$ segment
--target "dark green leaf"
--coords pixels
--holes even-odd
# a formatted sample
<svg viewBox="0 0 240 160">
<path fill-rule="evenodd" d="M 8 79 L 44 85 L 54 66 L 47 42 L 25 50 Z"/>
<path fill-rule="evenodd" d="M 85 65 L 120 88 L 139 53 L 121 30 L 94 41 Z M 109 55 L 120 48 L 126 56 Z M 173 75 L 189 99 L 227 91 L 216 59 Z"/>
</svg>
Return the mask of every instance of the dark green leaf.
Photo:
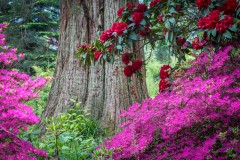
<svg viewBox="0 0 240 160">
<path fill-rule="evenodd" d="M 134 24 L 136 23 L 132 23 L 128 25 L 128 28 L 130 28 L 136 25 Z"/>
<path fill-rule="evenodd" d="M 130 47 L 134 45 L 133 44 L 132 39 L 127 39 L 127 43 Z"/>
<path fill-rule="evenodd" d="M 212 34 L 215 38 L 216 34 L 216 29 L 215 27 L 212 31 Z"/>
<path fill-rule="evenodd" d="M 122 45 L 118 45 L 115 47 L 119 50 L 122 50 Z"/>
<path fill-rule="evenodd" d="M 127 18 L 131 21 L 133 21 L 133 17 L 131 16 L 130 16 Z"/>
<path fill-rule="evenodd" d="M 118 39 L 118 43 L 121 44 L 123 40 L 122 36 L 119 36 Z"/>
<path fill-rule="evenodd" d="M 165 27 L 169 29 L 171 28 L 171 26 L 169 21 L 168 18 L 165 22 Z"/>
<path fill-rule="evenodd" d="M 172 24 L 176 24 L 175 18 L 174 17 L 170 17 L 172 18 L 169 18 L 169 20 Z"/>
<path fill-rule="evenodd" d="M 236 15 L 237 17 L 240 13 L 240 8 L 239 8 L 236 13 Z"/>
<path fill-rule="evenodd" d="M 147 25 L 147 24 L 145 19 L 144 19 L 139 23 L 144 26 Z"/>
<path fill-rule="evenodd" d="M 234 25 L 228 29 L 232 30 L 230 31 L 237 32 L 237 27 L 238 26 Z"/>
<path fill-rule="evenodd" d="M 136 34 L 135 33 L 131 33 L 129 36 L 130 39 L 134 40 L 138 40 L 138 38 Z"/>
<path fill-rule="evenodd" d="M 167 32 L 165 36 L 165 40 L 167 43 L 168 40 L 169 32 Z"/>
<path fill-rule="evenodd" d="M 231 33 L 227 30 L 223 35 L 225 35 L 223 36 L 229 39 L 232 39 L 232 37 Z"/>
</svg>

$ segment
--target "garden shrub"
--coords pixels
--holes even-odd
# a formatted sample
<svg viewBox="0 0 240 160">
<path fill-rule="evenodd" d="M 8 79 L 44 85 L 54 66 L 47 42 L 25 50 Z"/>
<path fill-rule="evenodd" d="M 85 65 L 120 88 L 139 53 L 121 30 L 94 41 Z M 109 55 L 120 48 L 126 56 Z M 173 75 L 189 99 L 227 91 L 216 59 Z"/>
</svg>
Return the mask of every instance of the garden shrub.
<svg viewBox="0 0 240 160">
<path fill-rule="evenodd" d="M 10 160 L 21 159 L 37 159 L 38 156 L 43 157 L 47 157 L 46 152 L 43 150 L 38 149 L 33 147 L 31 143 L 22 139 L 18 137 L 20 133 L 28 130 L 28 126 L 36 124 L 41 120 L 34 113 L 31 107 L 26 105 L 25 103 L 30 100 L 38 97 L 37 91 L 42 90 L 46 83 L 47 83 L 47 79 L 39 77 L 33 79 L 29 76 L 23 73 L 19 73 L 17 70 L 11 69 L 19 58 L 23 58 L 25 54 L 21 53 L 17 56 L 16 54 L 17 48 L 10 48 L 5 45 L 5 36 L 2 31 L 7 27 L 7 24 L 0 24 L 0 67 L 1 65 L 0 74 L 0 159 L 6 159 Z"/>
</svg>

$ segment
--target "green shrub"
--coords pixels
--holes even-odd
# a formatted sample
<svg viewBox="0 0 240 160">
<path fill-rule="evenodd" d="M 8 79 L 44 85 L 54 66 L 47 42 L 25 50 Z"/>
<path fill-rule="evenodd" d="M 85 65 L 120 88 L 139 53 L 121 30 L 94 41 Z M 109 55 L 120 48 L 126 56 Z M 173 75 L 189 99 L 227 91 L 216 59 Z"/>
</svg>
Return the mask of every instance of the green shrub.
<svg viewBox="0 0 240 160">
<path fill-rule="evenodd" d="M 36 130 L 33 127 L 32 132 L 26 133 L 23 137 L 27 140 L 32 142 L 34 146 L 38 146 L 38 147 L 47 151 L 49 158 L 57 158 L 63 160 L 76 160 L 93 159 L 93 152 L 97 146 L 102 140 L 104 133 L 98 126 L 98 122 L 89 118 L 88 115 L 89 115 L 88 111 L 80 108 L 80 104 L 76 102 L 76 105 L 65 113 L 62 113 L 57 116 L 47 118 L 43 121 L 46 123 L 46 133 L 40 137 L 41 131 Z"/>
</svg>

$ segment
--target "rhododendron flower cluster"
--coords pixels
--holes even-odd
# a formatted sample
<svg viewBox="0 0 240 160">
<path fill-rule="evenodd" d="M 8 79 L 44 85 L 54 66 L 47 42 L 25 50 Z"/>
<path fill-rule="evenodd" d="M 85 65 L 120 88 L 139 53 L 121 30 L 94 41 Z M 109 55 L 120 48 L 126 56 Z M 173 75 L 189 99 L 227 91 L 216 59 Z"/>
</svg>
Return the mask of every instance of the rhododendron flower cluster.
<svg viewBox="0 0 240 160">
<path fill-rule="evenodd" d="M 136 60 L 132 62 L 132 65 L 127 65 L 124 69 L 124 75 L 127 77 L 132 77 L 135 72 L 136 74 L 136 72 L 141 70 L 143 64 L 142 60 Z M 122 60 L 127 64 L 129 64 L 130 60 L 129 59 L 129 54 L 127 53 L 126 52 L 124 56 L 123 54 Z"/>
<path fill-rule="evenodd" d="M 192 45 L 193 49 L 198 50 L 198 49 L 202 49 L 206 42 L 206 41 L 204 38 L 200 43 L 199 41 L 199 37 L 195 37 L 192 42 Z"/>
<path fill-rule="evenodd" d="M 145 15 L 141 12 L 135 12 L 132 14 L 133 20 L 133 22 L 137 25 L 139 25 L 142 20 L 143 20 L 144 16 Z"/>
<path fill-rule="evenodd" d="M 164 90 L 169 87 L 170 87 L 170 83 L 168 79 L 170 76 L 172 68 L 168 65 L 163 65 L 160 70 L 159 75 L 159 76 L 161 79 L 159 83 L 159 92 Z"/>
<path fill-rule="evenodd" d="M 210 30 L 215 28 L 217 23 L 219 22 L 220 18 L 220 11 L 218 10 L 212 10 L 208 15 L 200 19 L 198 23 L 198 27 L 204 29 L 208 29 Z"/>
<path fill-rule="evenodd" d="M 164 20 L 163 22 L 164 15 L 159 15 L 158 18 L 158 22 L 160 23 L 164 23 Z"/>
<path fill-rule="evenodd" d="M 202 9 L 207 7 L 211 2 L 211 0 L 196 0 L 196 4 L 199 9 Z"/>
<path fill-rule="evenodd" d="M 220 7 L 217 8 L 221 11 L 224 11 L 225 14 L 232 14 L 236 12 L 237 7 L 239 7 L 238 4 L 238 3 L 240 3 L 235 0 L 227 0 L 225 4 L 224 4 Z"/>
<path fill-rule="evenodd" d="M 117 33 L 118 37 L 119 36 L 123 35 L 123 31 L 127 29 L 128 27 L 128 25 L 124 22 L 116 22 L 114 23 L 113 23 L 112 27 L 112 31 Z"/>
<path fill-rule="evenodd" d="M 151 35 L 150 34 L 151 30 L 152 29 L 147 26 L 144 26 L 143 30 L 140 29 L 139 31 L 139 35 L 143 37 Z"/>
<path fill-rule="evenodd" d="M 146 10 L 148 9 L 147 5 L 143 4 L 138 4 L 137 7 L 137 11 L 142 12 L 148 11 Z"/>
<path fill-rule="evenodd" d="M 0 158 L 5 160 L 10 159 L 37 159 L 37 156 L 47 157 L 46 152 L 42 150 L 34 148 L 31 143 L 19 138 L 18 135 L 21 132 L 27 130 L 29 125 L 37 124 L 40 120 L 34 113 L 31 107 L 27 106 L 25 102 L 38 97 L 37 91 L 41 90 L 46 85 L 47 80 L 41 77 L 33 79 L 29 76 L 25 74 L 20 73 L 15 70 L 9 70 L 12 64 L 18 60 L 18 56 L 16 54 L 17 48 L 9 48 L 3 44 L 5 44 L 3 39 L 1 39 L 2 42 L 0 46 L 0 63 L 1 67 L 0 72 Z M 0 35 L 3 35 L 3 30 L 8 26 L 5 24 L 0 24 Z M 24 54 L 23 53 L 19 54 L 19 58 L 24 58 Z"/>
<path fill-rule="evenodd" d="M 224 18 L 225 19 L 223 19 L 216 24 L 216 28 L 217 32 L 222 33 L 226 32 L 227 28 L 231 27 L 233 25 L 234 21 L 233 17 L 228 15 L 225 15 Z"/>
<path fill-rule="evenodd" d="M 118 17 L 122 17 L 123 13 L 123 12 L 125 9 L 126 8 L 123 7 L 119 8 L 119 10 L 117 12 Z"/>
<path fill-rule="evenodd" d="M 239 127 L 240 123 L 240 100 L 239 102 L 240 87 L 239 83 L 240 77 L 240 56 L 234 57 L 231 53 L 232 47 L 229 46 L 219 50 L 214 54 L 208 54 L 204 52 L 199 55 L 197 59 L 191 62 L 192 66 L 183 74 L 173 82 L 171 91 L 165 91 L 161 92 L 153 99 L 147 99 L 141 104 L 137 103 L 128 108 L 127 111 L 122 111 L 121 116 L 126 117 L 126 122 L 122 124 L 123 131 L 115 135 L 110 139 L 102 143 L 106 148 L 114 150 L 113 159 L 118 160 L 126 158 L 133 159 L 148 160 L 159 159 L 186 159 L 190 160 L 201 159 L 227 159 L 227 157 L 235 157 L 234 159 L 240 159 L 240 140 L 239 142 L 240 131 Z"/>
<path fill-rule="evenodd" d="M 150 7 L 153 7 L 157 5 L 162 1 L 160 0 L 152 0 L 150 3 Z"/>
<path fill-rule="evenodd" d="M 98 51 L 94 53 L 94 57 L 95 61 L 98 61 L 100 56 L 102 55 L 102 52 Z"/>
</svg>

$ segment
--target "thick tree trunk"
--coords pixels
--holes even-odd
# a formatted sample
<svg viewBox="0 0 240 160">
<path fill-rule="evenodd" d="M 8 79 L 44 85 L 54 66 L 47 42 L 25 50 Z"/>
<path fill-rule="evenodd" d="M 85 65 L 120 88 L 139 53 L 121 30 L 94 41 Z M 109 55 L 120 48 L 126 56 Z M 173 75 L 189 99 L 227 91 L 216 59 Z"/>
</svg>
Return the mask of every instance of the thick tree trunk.
<svg viewBox="0 0 240 160">
<path fill-rule="evenodd" d="M 119 1 L 113 0 L 65 0 L 61 2 L 60 9 L 60 28 L 59 49 L 58 53 L 57 64 L 54 75 L 55 78 L 52 85 L 47 105 L 42 116 L 45 117 L 56 115 L 62 112 L 66 111 L 66 109 L 73 105 L 70 99 L 73 98 L 77 98 L 77 101 L 81 102 L 82 107 L 89 109 L 93 118 L 100 120 L 101 125 L 103 128 L 108 127 L 113 130 L 117 128 L 119 123 L 123 121 L 116 116 L 120 113 L 120 110 L 125 109 L 130 105 L 137 101 L 140 102 L 148 96 L 146 86 L 145 79 L 139 79 L 134 77 L 132 81 L 128 83 L 122 72 L 123 68 L 122 64 L 117 60 L 114 65 L 107 63 L 101 65 L 89 67 L 80 67 L 78 61 L 75 57 L 76 49 L 77 44 L 89 43 L 96 38 L 96 33 L 110 27 L 116 17 L 116 11 L 122 6 L 126 5 L 127 1 L 123 0 Z M 136 4 L 138 0 L 131 0 L 132 2 Z"/>
</svg>

